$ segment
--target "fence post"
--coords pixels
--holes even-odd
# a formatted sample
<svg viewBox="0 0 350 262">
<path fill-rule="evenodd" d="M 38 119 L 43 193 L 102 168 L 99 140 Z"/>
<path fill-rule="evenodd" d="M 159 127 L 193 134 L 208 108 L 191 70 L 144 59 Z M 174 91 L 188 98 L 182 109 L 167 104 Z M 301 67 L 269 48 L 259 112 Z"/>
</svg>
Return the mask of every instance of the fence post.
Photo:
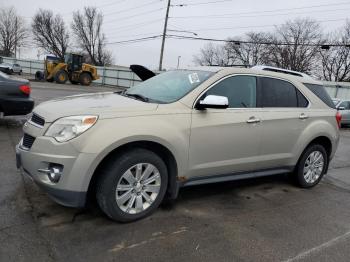
<svg viewBox="0 0 350 262">
<path fill-rule="evenodd" d="M 117 76 L 116 77 L 117 81 L 116 85 L 119 86 L 119 71 L 117 68 L 116 72 Z"/>
<path fill-rule="evenodd" d="M 336 84 L 336 89 L 335 98 L 338 98 L 338 94 L 339 88 L 341 86 L 337 85 Z"/>
<path fill-rule="evenodd" d="M 102 84 L 103 85 L 105 85 L 105 74 L 106 68 L 104 64 L 103 71 Z"/>
</svg>

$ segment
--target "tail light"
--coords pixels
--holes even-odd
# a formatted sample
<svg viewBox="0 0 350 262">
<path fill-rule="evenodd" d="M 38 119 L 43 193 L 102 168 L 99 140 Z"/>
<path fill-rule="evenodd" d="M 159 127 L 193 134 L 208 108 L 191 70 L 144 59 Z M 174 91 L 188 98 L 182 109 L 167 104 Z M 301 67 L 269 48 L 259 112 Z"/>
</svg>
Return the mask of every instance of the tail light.
<svg viewBox="0 0 350 262">
<path fill-rule="evenodd" d="M 335 117 L 336 117 L 336 119 L 339 129 L 341 126 L 341 122 L 342 116 L 340 112 L 338 110 Z"/>
<path fill-rule="evenodd" d="M 29 85 L 21 85 L 19 88 L 21 92 L 27 95 L 30 95 L 31 91 L 31 89 Z"/>
</svg>

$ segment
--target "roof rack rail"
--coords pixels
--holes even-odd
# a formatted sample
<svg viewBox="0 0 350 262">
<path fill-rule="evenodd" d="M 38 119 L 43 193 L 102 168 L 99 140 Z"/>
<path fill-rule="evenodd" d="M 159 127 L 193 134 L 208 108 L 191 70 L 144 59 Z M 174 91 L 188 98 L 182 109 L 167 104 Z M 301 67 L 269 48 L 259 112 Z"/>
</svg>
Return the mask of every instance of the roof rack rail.
<svg viewBox="0 0 350 262">
<path fill-rule="evenodd" d="M 295 76 L 300 77 L 311 79 L 313 79 L 312 77 L 304 73 L 299 72 L 285 69 L 275 67 L 260 65 L 262 66 L 254 66 L 250 69 L 261 70 L 275 72 L 280 73 L 287 74 Z"/>
</svg>

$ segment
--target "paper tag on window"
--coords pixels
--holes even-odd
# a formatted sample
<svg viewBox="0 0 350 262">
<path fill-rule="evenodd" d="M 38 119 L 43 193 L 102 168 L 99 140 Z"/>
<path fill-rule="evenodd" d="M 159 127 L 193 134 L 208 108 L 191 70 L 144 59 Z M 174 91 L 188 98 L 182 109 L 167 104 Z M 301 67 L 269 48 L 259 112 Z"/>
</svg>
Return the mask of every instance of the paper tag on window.
<svg viewBox="0 0 350 262">
<path fill-rule="evenodd" d="M 191 73 L 193 74 L 189 74 L 188 77 L 191 84 L 197 83 L 201 82 L 200 81 L 199 77 L 197 73 Z"/>
</svg>

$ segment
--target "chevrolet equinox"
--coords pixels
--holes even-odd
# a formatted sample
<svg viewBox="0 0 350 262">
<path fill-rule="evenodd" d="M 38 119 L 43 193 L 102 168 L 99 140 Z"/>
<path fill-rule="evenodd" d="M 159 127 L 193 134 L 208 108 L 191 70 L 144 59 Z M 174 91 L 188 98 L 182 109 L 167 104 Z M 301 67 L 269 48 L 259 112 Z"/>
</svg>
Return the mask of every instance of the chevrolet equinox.
<svg viewBox="0 0 350 262">
<path fill-rule="evenodd" d="M 214 69 L 206 70 L 175 70 L 162 73 L 122 92 L 109 92 L 71 96 L 42 103 L 36 107 L 30 119 L 23 127 L 24 135 L 16 148 L 17 166 L 34 180 L 55 201 L 65 206 L 84 207 L 91 195 L 95 198 L 102 211 L 113 220 L 124 222 L 133 221 L 147 216 L 157 209 L 164 198 L 176 199 L 180 187 L 288 173 L 293 175 L 298 184 L 305 189 L 317 185 L 326 172 L 338 146 L 341 117 L 321 83 L 306 75 L 296 72 L 273 68 L 244 69 L 240 68 Z"/>
</svg>

